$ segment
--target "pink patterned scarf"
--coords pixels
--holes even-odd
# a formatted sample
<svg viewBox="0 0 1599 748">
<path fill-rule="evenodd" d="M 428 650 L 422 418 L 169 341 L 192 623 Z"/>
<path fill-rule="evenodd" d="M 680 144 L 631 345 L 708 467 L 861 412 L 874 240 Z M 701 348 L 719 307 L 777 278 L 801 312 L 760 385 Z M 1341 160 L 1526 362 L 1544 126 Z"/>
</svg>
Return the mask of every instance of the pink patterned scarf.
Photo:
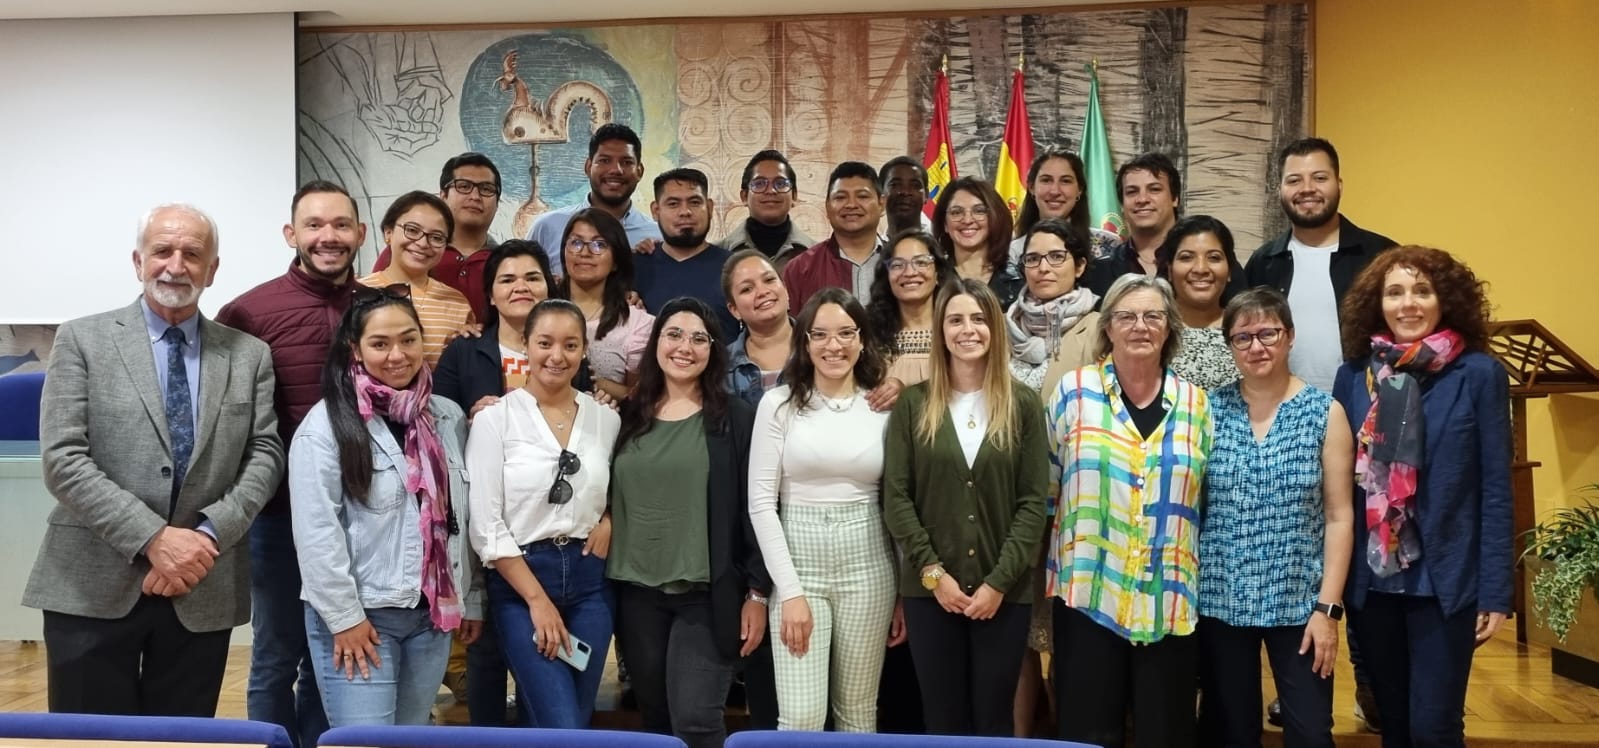
<svg viewBox="0 0 1599 748">
<path fill-rule="evenodd" d="M 423 540 L 422 589 L 429 606 L 431 622 L 440 631 L 454 631 L 463 620 L 463 606 L 451 574 L 448 547 L 453 522 L 446 456 L 429 406 L 432 385 L 429 367 L 423 366 L 409 389 L 396 390 L 372 378 L 358 361 L 350 368 L 361 417 L 364 421 L 379 415 L 405 427 L 403 451 L 406 461 L 405 486 L 407 491 L 418 495 L 420 506 L 420 527 Z"/>
<path fill-rule="evenodd" d="M 1356 475 L 1358 485 L 1366 491 L 1367 563 L 1378 577 L 1391 577 L 1421 557 L 1421 542 L 1413 521 L 1418 474 L 1425 460 L 1425 430 L 1421 387 L 1423 381 L 1447 366 L 1464 351 L 1464 339 L 1454 330 L 1443 329 L 1410 344 L 1396 344 L 1388 334 L 1374 334 L 1366 383 L 1372 402 L 1357 436 Z"/>
</svg>

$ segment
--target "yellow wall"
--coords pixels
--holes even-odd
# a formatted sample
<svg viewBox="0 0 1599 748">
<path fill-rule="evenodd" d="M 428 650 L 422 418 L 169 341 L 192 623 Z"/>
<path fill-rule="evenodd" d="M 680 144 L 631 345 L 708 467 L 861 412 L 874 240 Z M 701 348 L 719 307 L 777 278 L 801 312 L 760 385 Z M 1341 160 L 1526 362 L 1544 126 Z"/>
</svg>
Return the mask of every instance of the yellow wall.
<svg viewBox="0 0 1599 748">
<path fill-rule="evenodd" d="M 1343 210 L 1354 222 L 1400 241 L 1442 247 L 1464 258 L 1489 284 L 1499 319 L 1536 318 L 1597 366 L 1599 358 L 1599 191 L 1599 106 L 1599 2 L 1585 0 L 1315 0 L 1315 131 L 1340 149 L 1344 185 Z M 1599 481 L 1599 395 L 1567 396 L 1529 403 L 1529 454 L 1544 465 L 1535 472 L 1539 513 L 1571 502 L 1576 489 Z"/>
</svg>

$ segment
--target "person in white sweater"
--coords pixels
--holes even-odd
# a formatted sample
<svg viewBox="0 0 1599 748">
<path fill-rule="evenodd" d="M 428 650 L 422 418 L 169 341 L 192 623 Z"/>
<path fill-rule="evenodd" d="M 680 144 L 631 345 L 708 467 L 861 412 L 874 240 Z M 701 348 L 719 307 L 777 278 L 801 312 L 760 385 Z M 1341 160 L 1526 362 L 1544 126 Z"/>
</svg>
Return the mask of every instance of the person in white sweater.
<svg viewBox="0 0 1599 748">
<path fill-rule="evenodd" d="M 904 627 L 896 605 L 894 555 L 881 514 L 880 488 L 887 414 L 871 410 L 865 395 L 882 381 L 886 369 L 860 303 L 844 290 L 830 287 L 810 298 L 795 323 L 805 342 L 796 347 L 782 375 L 786 384 L 767 391 L 759 404 L 751 446 L 749 510 L 752 524 L 775 587 L 770 614 L 780 730 L 822 730 L 831 704 L 835 728 L 840 731 L 875 732 L 876 702 L 886 641 L 903 640 Z"/>
</svg>

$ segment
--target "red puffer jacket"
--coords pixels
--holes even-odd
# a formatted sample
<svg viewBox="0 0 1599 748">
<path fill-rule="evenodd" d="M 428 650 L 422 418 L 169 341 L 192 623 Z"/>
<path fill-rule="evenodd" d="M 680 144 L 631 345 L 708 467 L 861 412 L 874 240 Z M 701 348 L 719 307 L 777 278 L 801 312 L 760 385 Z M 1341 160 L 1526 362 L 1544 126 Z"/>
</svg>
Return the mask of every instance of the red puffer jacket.
<svg viewBox="0 0 1599 748">
<path fill-rule="evenodd" d="M 351 301 L 356 284 L 351 275 L 342 285 L 312 276 L 299 269 L 297 263 L 292 263 L 289 271 L 246 292 L 219 310 L 216 321 L 261 339 L 270 346 L 276 378 L 275 403 L 280 435 L 286 448 L 298 426 L 309 411 L 321 398 L 321 374 L 336 327 Z M 290 511 L 286 475 L 273 498 L 263 510 L 263 514 L 282 514 Z"/>
</svg>

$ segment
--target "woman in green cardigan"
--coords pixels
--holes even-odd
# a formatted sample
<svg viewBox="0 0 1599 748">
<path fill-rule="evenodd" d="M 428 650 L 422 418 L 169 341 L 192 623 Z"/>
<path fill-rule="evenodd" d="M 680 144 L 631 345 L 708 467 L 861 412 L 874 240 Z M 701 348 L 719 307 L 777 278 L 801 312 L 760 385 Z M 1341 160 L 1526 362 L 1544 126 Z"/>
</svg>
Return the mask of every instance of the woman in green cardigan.
<svg viewBox="0 0 1599 748">
<path fill-rule="evenodd" d="M 1009 369 L 1010 350 L 999 301 L 984 283 L 964 278 L 939 292 L 929 381 L 905 390 L 890 417 L 886 435 L 883 497 L 886 523 L 904 559 L 900 585 L 910 645 L 920 684 L 929 733 L 1007 736 L 1013 735 L 1012 700 L 1025 648 L 1034 586 L 1040 584 L 1035 562 L 1045 526 L 1044 508 L 1050 468 L 1040 396 L 1012 378 Z"/>
</svg>

